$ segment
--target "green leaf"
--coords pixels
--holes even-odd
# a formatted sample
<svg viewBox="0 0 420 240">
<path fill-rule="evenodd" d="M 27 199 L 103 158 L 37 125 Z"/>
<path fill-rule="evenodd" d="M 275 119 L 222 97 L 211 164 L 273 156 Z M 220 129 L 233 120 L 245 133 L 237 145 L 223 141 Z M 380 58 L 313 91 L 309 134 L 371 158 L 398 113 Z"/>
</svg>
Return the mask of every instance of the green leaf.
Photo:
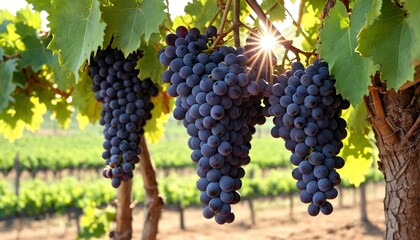
<svg viewBox="0 0 420 240">
<path fill-rule="evenodd" d="M 284 1 L 282 0 L 266 0 L 261 3 L 261 7 L 266 10 L 266 14 L 270 15 L 269 16 L 271 21 L 284 21 L 285 19 L 285 10 Z"/>
<path fill-rule="evenodd" d="M 21 60 L 19 64 L 21 68 L 31 65 L 32 68 L 35 72 L 39 70 L 45 64 L 51 65 L 54 61 L 52 54 L 52 51 L 48 49 L 41 43 L 39 39 L 33 36 L 28 36 L 22 39 L 23 43 L 24 42 L 26 50 L 25 51 L 21 53 Z"/>
<path fill-rule="evenodd" d="M 14 116 L 15 119 L 24 121 L 26 124 L 30 124 L 32 121 L 33 112 L 32 109 L 35 105 L 30 101 L 30 97 L 23 93 L 19 93 L 14 96 L 15 100 L 14 106 L 13 107 L 16 112 Z"/>
<path fill-rule="evenodd" d="M 414 71 L 414 67 L 411 63 L 411 52 L 414 40 L 413 32 L 410 28 L 404 15 L 404 11 L 396 6 L 391 0 L 384 0 L 382 7 L 381 14 L 377 20 L 371 25 L 362 30 L 359 37 L 359 46 L 357 50 L 365 57 L 371 57 L 375 63 L 380 65 L 381 79 L 386 80 L 388 89 L 398 89 L 404 82 L 413 80 Z"/>
<path fill-rule="evenodd" d="M 351 183 L 355 185 L 356 187 L 365 181 L 366 176 L 370 170 L 373 161 L 372 148 L 372 142 L 370 139 L 370 134 L 372 130 L 369 126 L 367 120 L 367 114 L 366 109 L 363 103 L 354 106 L 342 112 L 342 117 L 347 120 L 348 126 L 347 128 L 348 134 L 347 138 L 343 142 L 344 146 L 340 154 L 346 161 L 344 168 L 338 170 L 339 173 Z"/>
<path fill-rule="evenodd" d="M 200 29 L 203 29 L 206 25 L 212 19 L 214 15 L 218 10 L 217 2 L 216 1 L 208 0 L 194 0 L 186 5 L 184 10 L 187 14 L 191 16 L 191 25 L 196 27 Z"/>
<path fill-rule="evenodd" d="M 371 7 L 366 16 L 367 21 L 367 25 L 371 25 L 377 18 L 379 15 L 380 17 L 382 2 L 382 0 L 371 0 Z"/>
<path fill-rule="evenodd" d="M 1 22 L 0 27 L 0 33 L 8 32 L 7 31 L 7 26 L 13 22 L 9 20 L 5 20 Z M 1 10 L 0 12 L 1 14 Z"/>
<path fill-rule="evenodd" d="M 327 0 L 309 0 L 305 1 L 306 8 L 309 5 L 311 5 L 316 12 L 316 10 L 318 11 L 322 11 L 324 7 L 326 4 Z"/>
<path fill-rule="evenodd" d="M 16 13 L 16 22 L 21 22 L 26 24 L 36 29 L 40 29 L 41 28 L 42 20 L 39 12 L 33 11 L 28 7 L 27 7 L 20 10 Z"/>
<path fill-rule="evenodd" d="M 8 103 L 11 98 L 11 94 L 14 90 L 16 85 L 12 82 L 13 77 L 13 73 L 16 69 L 16 65 L 17 59 L 10 59 L 2 63 L 0 63 L 0 112 L 2 112 L 4 108 L 8 105 Z"/>
<path fill-rule="evenodd" d="M 24 23 L 20 22 L 15 24 L 16 30 L 15 32 L 20 35 L 21 38 L 23 38 L 27 36 L 31 36 L 36 37 L 37 35 L 36 29 Z"/>
<path fill-rule="evenodd" d="M 105 25 L 101 20 L 101 13 L 98 0 L 76 0 L 72 1 L 62 0 L 54 0 L 54 7 L 51 11 L 48 19 L 50 22 L 51 33 L 53 33 L 53 38 L 49 46 L 59 53 L 61 64 L 71 70 L 75 77 L 75 79 L 78 79 L 78 69 L 85 61 L 85 59 L 89 59 L 91 52 L 97 50 L 97 47 L 101 45 L 103 40 Z"/>
<path fill-rule="evenodd" d="M 60 127 L 65 128 L 63 129 L 68 128 L 71 121 L 71 116 L 72 112 L 69 105 L 66 101 L 60 101 L 56 103 L 53 108 L 53 116 L 57 121 Z"/>
<path fill-rule="evenodd" d="M 142 44 L 143 57 L 138 61 L 136 68 L 140 70 L 139 73 L 139 78 L 142 79 L 151 78 L 152 81 L 159 84 L 161 83 L 161 74 L 167 69 L 159 63 L 158 54 L 159 50 L 163 48 L 163 44 L 162 46 L 159 42 L 160 35 L 156 34 L 152 34 L 148 45 L 147 47 L 144 41 Z"/>
<path fill-rule="evenodd" d="M 52 6 L 51 5 L 51 1 L 49 0 L 27 0 L 25 1 L 29 3 L 27 4 L 31 4 L 33 5 L 33 9 L 39 12 L 43 11 L 41 10 L 46 10 L 44 11 L 49 12 Z"/>
<path fill-rule="evenodd" d="M 51 67 L 53 73 L 53 77 L 54 81 L 59 89 L 66 89 L 70 88 L 73 84 L 75 79 L 73 74 L 72 74 L 71 70 L 64 66 L 61 66 L 59 62 L 58 57 L 57 55 L 53 55 L 53 62 L 50 67 Z"/>
<path fill-rule="evenodd" d="M 408 13 L 408 22 L 413 31 L 415 42 L 413 45 L 413 59 L 418 63 L 420 63 L 420 11 L 420 1 L 416 0 L 406 0 L 405 7 Z"/>
<path fill-rule="evenodd" d="M 365 176 L 368 174 L 373 161 L 372 154 L 372 147 L 371 143 L 367 134 L 357 132 L 353 131 L 349 131 L 348 136 L 344 141 L 344 146 L 340 154 L 345 160 L 345 166 L 341 169 L 337 170 L 343 178 L 348 178 L 349 182 L 353 184 L 357 187 L 363 182 L 365 181 Z"/>
<path fill-rule="evenodd" d="M 330 71 L 337 80 L 336 84 L 337 92 L 341 93 L 344 98 L 348 99 L 351 103 L 355 105 L 361 102 L 363 97 L 368 92 L 367 88 L 370 82 L 370 78 L 371 60 L 361 57 L 355 50 L 357 43 L 357 36 L 360 30 L 365 23 L 366 17 L 366 13 L 370 10 L 370 5 L 369 1 L 356 1 L 350 20 L 348 17 L 345 7 L 339 0 L 335 7 L 331 10 L 329 15 L 324 22 L 324 27 L 319 33 L 320 38 L 318 48 L 320 55 L 329 65 Z"/>
<path fill-rule="evenodd" d="M 148 120 L 144 128 L 145 132 L 145 137 L 149 142 L 154 143 L 159 141 L 163 137 L 165 130 L 164 124 L 169 120 L 170 114 L 170 106 L 173 106 L 173 98 L 168 97 L 166 93 L 160 91 L 158 97 L 153 97 L 152 100 L 154 107 L 151 112 L 152 116 L 152 119 Z"/>
<path fill-rule="evenodd" d="M 152 33 L 159 33 L 160 24 L 164 21 L 166 14 L 164 11 L 166 7 L 162 0 L 143 0 L 139 5 L 133 0 L 112 0 L 113 6 L 103 8 L 103 18 L 107 25 L 105 38 L 109 40 L 109 36 L 115 35 L 112 43 L 112 47 L 121 49 L 126 56 L 140 47 L 142 36 L 148 42 Z"/>
<path fill-rule="evenodd" d="M 353 107 L 351 106 L 349 110 L 344 111 L 342 115 L 347 120 L 347 124 L 350 128 L 356 132 L 360 133 L 364 133 L 363 132 L 368 125 L 367 118 L 367 112 L 364 103 L 361 103 Z"/>
<path fill-rule="evenodd" d="M 101 103 L 96 100 L 94 92 L 91 90 L 92 84 L 92 80 L 86 72 L 83 72 L 77 84 L 74 89 L 73 96 L 73 104 L 78 111 L 83 115 L 89 117 L 89 122 L 94 123 L 100 118 L 100 113 L 102 109 Z"/>
<path fill-rule="evenodd" d="M 0 62 L 4 61 L 3 60 L 4 49 L 0 46 Z"/>
</svg>

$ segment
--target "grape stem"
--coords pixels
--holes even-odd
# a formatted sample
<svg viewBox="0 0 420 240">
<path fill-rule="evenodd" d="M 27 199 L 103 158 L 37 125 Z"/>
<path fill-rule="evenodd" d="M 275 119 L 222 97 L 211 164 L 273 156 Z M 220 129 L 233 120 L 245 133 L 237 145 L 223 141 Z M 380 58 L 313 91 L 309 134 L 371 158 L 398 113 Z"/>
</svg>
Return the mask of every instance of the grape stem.
<svg viewBox="0 0 420 240">
<path fill-rule="evenodd" d="M 225 8 L 223 12 L 223 16 L 219 27 L 217 33 L 217 37 L 214 43 L 213 44 L 212 48 L 213 48 L 218 45 L 218 43 L 222 40 L 225 35 L 223 32 L 227 19 L 228 14 L 232 1 L 233 0 L 228 0 L 226 3 Z"/>
<path fill-rule="evenodd" d="M 296 55 L 297 60 L 300 60 L 299 54 L 301 54 L 308 58 L 313 55 L 313 52 L 307 52 L 297 48 L 291 44 L 294 42 L 286 39 L 280 32 L 272 23 L 259 5 L 256 0 L 245 0 L 246 3 L 250 6 L 261 21 L 265 24 L 266 28 L 273 32 L 278 40 L 279 43 L 292 52 Z"/>
<path fill-rule="evenodd" d="M 240 17 L 240 2 L 239 0 L 235 0 L 234 3 L 234 20 L 233 24 L 234 30 L 233 28 L 234 34 L 234 41 L 235 47 L 240 47 L 240 42 L 239 27 L 241 26 Z"/>
</svg>

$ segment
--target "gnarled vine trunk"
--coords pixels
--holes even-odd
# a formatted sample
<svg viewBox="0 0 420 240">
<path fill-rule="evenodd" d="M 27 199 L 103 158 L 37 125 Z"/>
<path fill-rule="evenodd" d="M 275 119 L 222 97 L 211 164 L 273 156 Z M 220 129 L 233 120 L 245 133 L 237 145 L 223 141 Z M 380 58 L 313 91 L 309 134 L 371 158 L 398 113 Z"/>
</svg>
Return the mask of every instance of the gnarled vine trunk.
<svg viewBox="0 0 420 240">
<path fill-rule="evenodd" d="M 369 97 L 365 100 L 370 122 L 373 127 L 378 148 L 380 161 L 378 164 L 380 170 L 384 174 L 386 185 L 386 189 L 384 203 L 386 230 L 384 238 L 391 240 L 397 239 L 412 240 L 418 240 L 420 236 L 420 140 L 419 114 L 420 110 L 419 95 L 420 85 L 418 83 L 408 88 L 397 92 L 393 91 L 386 91 L 380 86 L 375 86 L 371 88 Z"/>
</svg>

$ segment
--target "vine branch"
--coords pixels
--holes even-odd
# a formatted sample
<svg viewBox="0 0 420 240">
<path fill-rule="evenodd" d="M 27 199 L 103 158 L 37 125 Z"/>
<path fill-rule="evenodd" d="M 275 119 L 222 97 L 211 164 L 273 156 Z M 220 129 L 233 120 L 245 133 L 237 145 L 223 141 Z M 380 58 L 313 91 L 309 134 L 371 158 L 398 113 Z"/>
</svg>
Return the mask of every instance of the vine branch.
<svg viewBox="0 0 420 240">
<path fill-rule="evenodd" d="M 393 144 L 397 143 L 399 140 L 398 136 L 388 123 L 386 119 L 386 114 L 382 102 L 380 95 L 380 90 L 383 90 L 382 86 L 380 86 L 380 75 L 378 71 L 372 78 L 373 85 L 369 87 L 369 91 L 372 99 L 372 106 L 368 103 L 368 99 L 365 95 L 364 99 L 368 115 L 369 120 L 374 128 L 377 130 L 379 136 L 383 139 L 384 143 Z"/>
<path fill-rule="evenodd" d="M 164 205 L 164 201 L 159 195 L 158 184 L 156 178 L 156 176 L 152 162 L 144 136 L 142 134 L 141 139 L 140 146 L 142 150 L 140 157 L 140 170 L 144 185 L 144 189 L 146 194 L 145 207 L 145 214 L 142 237 L 143 240 L 151 240 L 155 239 L 158 232 L 158 222 Z"/>
<path fill-rule="evenodd" d="M 402 137 L 402 141 L 406 142 L 412 137 L 415 132 L 420 126 L 420 116 L 418 116 L 416 121 L 410 129 L 405 136 Z"/>
<path fill-rule="evenodd" d="M 234 20 L 233 24 L 234 30 L 233 28 L 234 34 L 234 41 L 235 47 L 240 47 L 240 40 L 239 27 L 241 26 L 240 17 L 240 0 L 235 0 L 234 3 Z"/>
<path fill-rule="evenodd" d="M 214 43 L 213 44 L 212 48 L 213 48 L 222 40 L 225 35 L 226 34 L 223 34 L 224 27 L 226 23 L 228 14 L 232 1 L 233 0 L 228 0 L 226 3 L 225 8 L 223 14 L 223 15 L 219 28 L 218 27 L 217 37 Z"/>
</svg>

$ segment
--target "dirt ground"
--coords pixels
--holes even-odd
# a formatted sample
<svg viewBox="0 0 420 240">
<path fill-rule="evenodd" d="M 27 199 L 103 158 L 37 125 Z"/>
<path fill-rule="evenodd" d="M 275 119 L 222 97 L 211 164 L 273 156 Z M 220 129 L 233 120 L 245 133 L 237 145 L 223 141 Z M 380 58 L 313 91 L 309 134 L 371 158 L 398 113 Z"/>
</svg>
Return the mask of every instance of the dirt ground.
<svg viewBox="0 0 420 240">
<path fill-rule="evenodd" d="M 360 220 L 360 213 L 358 193 L 348 190 L 342 193 L 344 197 L 341 208 L 338 199 L 333 201 L 334 211 L 330 216 L 320 215 L 316 217 L 310 217 L 306 212 L 305 204 L 300 203 L 298 199 L 294 199 L 293 219 L 290 219 L 289 210 L 289 199 L 283 198 L 257 200 L 253 203 L 256 210 L 256 224 L 252 226 L 250 218 L 250 211 L 246 201 L 233 207 L 236 217 L 234 223 L 220 226 L 212 220 L 203 219 L 200 208 L 189 208 L 185 210 L 185 230 L 180 229 L 180 217 L 177 211 L 164 209 L 159 225 L 158 240 L 203 240 L 218 239 L 241 240 L 281 240 L 285 239 L 290 240 L 376 240 L 383 239 L 382 235 L 385 228 L 384 224 L 383 201 L 384 187 L 380 185 L 368 185 L 367 190 L 367 203 L 368 217 L 371 224 L 362 224 Z M 42 240 L 51 240 L 56 239 L 65 240 L 76 239 L 76 229 L 74 222 L 68 223 L 65 217 L 58 217 L 47 221 L 33 221 L 24 224 L 20 232 L 14 228 L 7 228 L 4 223 L 0 223 L 0 240 L 6 240 Z M 143 217 L 142 209 L 136 209 L 133 218 L 134 234 L 132 239 L 140 239 Z"/>
</svg>

